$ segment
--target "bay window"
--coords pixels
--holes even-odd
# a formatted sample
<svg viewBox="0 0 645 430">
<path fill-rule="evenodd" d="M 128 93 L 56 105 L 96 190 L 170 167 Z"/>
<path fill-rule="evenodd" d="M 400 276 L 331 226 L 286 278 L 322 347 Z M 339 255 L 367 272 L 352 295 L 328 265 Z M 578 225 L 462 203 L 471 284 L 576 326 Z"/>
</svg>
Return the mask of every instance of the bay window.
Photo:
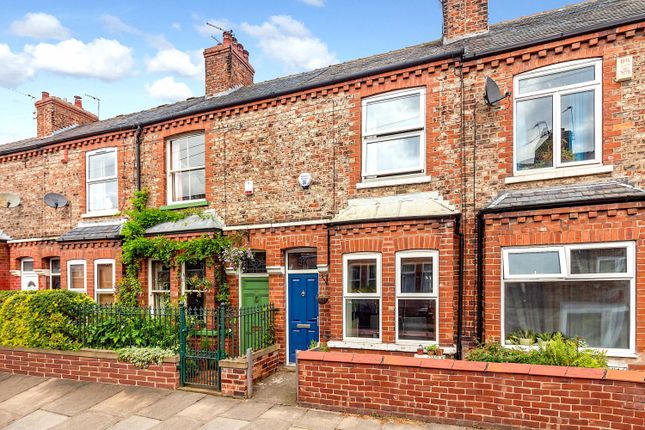
<svg viewBox="0 0 645 430">
<path fill-rule="evenodd" d="M 114 304 L 115 300 L 115 262 L 111 259 L 100 259 L 94 262 L 95 301 L 100 305 Z"/>
<path fill-rule="evenodd" d="M 167 142 L 168 160 L 168 202 L 173 203 L 200 200 L 205 199 L 205 152 L 204 133 L 186 135 L 171 139 Z"/>
<path fill-rule="evenodd" d="M 344 338 L 349 339 L 366 341 L 370 340 L 379 341 L 381 337 L 381 255 L 376 253 L 357 253 L 343 255 L 344 317 Z"/>
<path fill-rule="evenodd" d="M 86 180 L 87 184 L 86 188 L 87 196 L 86 209 L 88 213 L 113 212 L 118 209 L 118 188 L 117 165 L 117 152 L 116 148 L 106 148 L 88 152 L 86 158 Z"/>
<path fill-rule="evenodd" d="M 526 173 L 541 169 L 552 169 L 601 162 L 602 80 L 602 61 L 598 59 L 567 62 L 546 67 L 517 76 L 514 81 L 515 107 L 514 146 L 514 164 L 516 173 Z"/>
<path fill-rule="evenodd" d="M 418 88 L 409 90 L 397 91 L 367 98 L 362 101 L 362 155 L 363 161 L 362 170 L 364 179 L 406 174 L 425 173 L 425 88 Z"/>
<path fill-rule="evenodd" d="M 553 246 L 530 248 L 503 248 L 503 339 L 520 330 L 529 330 L 536 333 L 551 332 L 560 332 L 569 337 L 579 337 L 590 347 L 603 349 L 614 355 L 634 352 L 635 284 L 634 242 L 629 242 Z"/>
<path fill-rule="evenodd" d="M 396 294 L 397 324 L 396 329 L 397 341 L 432 342 L 438 342 L 437 330 L 438 322 L 438 251 L 404 251 L 396 253 Z"/>
</svg>

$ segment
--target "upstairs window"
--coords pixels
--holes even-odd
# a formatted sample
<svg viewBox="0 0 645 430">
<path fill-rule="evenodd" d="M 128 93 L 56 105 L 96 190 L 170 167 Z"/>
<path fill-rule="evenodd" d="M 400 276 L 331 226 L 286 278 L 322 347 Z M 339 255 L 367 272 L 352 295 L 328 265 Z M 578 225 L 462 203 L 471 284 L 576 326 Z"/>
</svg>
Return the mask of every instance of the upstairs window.
<svg viewBox="0 0 645 430">
<path fill-rule="evenodd" d="M 90 213 L 115 211 L 118 207 L 118 189 L 117 166 L 117 152 L 116 148 L 106 148 L 87 153 L 86 167 L 87 189 L 87 212 Z"/>
<path fill-rule="evenodd" d="M 172 139 L 168 141 L 168 197 L 169 203 L 183 202 L 205 199 L 205 153 L 204 134 L 198 134 L 186 135 Z"/>
<path fill-rule="evenodd" d="M 362 101 L 362 140 L 363 178 L 373 178 L 404 174 L 425 173 L 425 88 L 409 90 L 398 91 L 367 98 Z"/>
<path fill-rule="evenodd" d="M 601 162 L 601 148 L 602 64 L 601 60 L 589 60 L 575 61 L 542 68 L 516 77 L 514 81 L 515 106 L 514 149 L 515 172 L 519 173 L 541 169 L 552 169 Z"/>
</svg>

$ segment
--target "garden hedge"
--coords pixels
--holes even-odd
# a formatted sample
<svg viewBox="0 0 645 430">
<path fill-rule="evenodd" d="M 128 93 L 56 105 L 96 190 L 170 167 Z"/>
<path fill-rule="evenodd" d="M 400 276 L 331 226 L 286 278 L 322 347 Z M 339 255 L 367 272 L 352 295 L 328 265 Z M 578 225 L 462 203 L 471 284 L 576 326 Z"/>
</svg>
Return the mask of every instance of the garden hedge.
<svg viewBox="0 0 645 430">
<path fill-rule="evenodd" d="M 87 295 L 65 290 L 44 290 L 42 291 L 0 291 L 0 345 L 7 346 L 68 350 L 78 350 L 81 346 L 78 340 L 76 322 L 78 306 L 94 303 Z"/>
</svg>

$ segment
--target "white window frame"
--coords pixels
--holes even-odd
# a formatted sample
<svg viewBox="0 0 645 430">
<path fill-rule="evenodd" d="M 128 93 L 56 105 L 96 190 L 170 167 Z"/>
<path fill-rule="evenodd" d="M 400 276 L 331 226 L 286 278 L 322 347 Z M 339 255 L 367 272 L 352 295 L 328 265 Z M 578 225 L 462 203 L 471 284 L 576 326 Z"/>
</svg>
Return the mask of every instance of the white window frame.
<svg viewBox="0 0 645 430">
<path fill-rule="evenodd" d="M 118 155 L 116 147 L 112 147 L 108 148 L 103 148 L 86 152 L 86 214 L 94 216 L 107 215 L 111 215 L 118 213 L 119 191 L 118 168 Z M 92 211 L 90 209 L 90 185 L 101 183 L 106 183 L 109 182 L 116 182 L 117 194 L 117 207 L 112 209 Z M 112 152 L 115 160 L 115 171 L 113 176 L 108 176 L 92 179 L 90 179 L 90 157 L 97 155 L 106 154 Z"/>
<path fill-rule="evenodd" d="M 49 289 L 52 289 L 53 281 L 52 281 L 55 276 L 58 276 L 59 280 L 59 288 L 62 288 L 61 277 L 61 264 L 60 266 L 61 261 L 60 257 L 51 257 L 49 260 Z M 55 274 L 53 271 L 53 261 L 56 260 L 59 262 L 59 269 L 58 273 Z"/>
<path fill-rule="evenodd" d="M 513 81 L 514 91 L 513 106 L 514 110 L 513 135 L 513 172 L 514 176 L 530 175 L 539 173 L 552 172 L 584 165 L 602 164 L 602 59 L 598 58 L 575 60 L 544 67 L 515 76 Z M 517 140 L 517 106 L 519 102 L 543 97 L 552 95 L 553 152 L 553 166 L 549 167 L 521 170 L 517 170 L 517 152 L 516 148 Z M 561 111 L 560 100 L 562 95 L 581 92 L 588 90 L 594 90 L 594 126 L 595 138 L 594 159 L 561 163 Z M 520 81 L 529 78 L 539 77 L 561 72 L 583 68 L 594 65 L 595 69 L 595 80 L 583 83 L 564 86 L 550 89 L 521 93 L 519 89 Z"/>
<path fill-rule="evenodd" d="M 200 293 L 204 294 L 204 291 L 198 290 L 186 290 L 185 288 L 186 272 L 186 263 L 182 263 L 181 268 L 181 288 L 182 294 L 189 293 Z M 204 264 L 204 279 L 208 278 L 207 277 L 207 269 L 206 264 L 207 263 L 203 262 L 201 263 Z"/>
<path fill-rule="evenodd" d="M 106 293 L 116 295 L 115 287 L 116 283 L 116 265 L 114 259 L 98 259 L 94 261 L 94 299 L 98 304 L 98 297 L 100 293 Z M 99 289 L 98 268 L 99 265 L 112 265 L 112 289 Z"/>
<path fill-rule="evenodd" d="M 566 269 L 565 273 L 557 278 L 543 276 L 535 278 L 530 277 L 518 278 L 513 277 L 509 278 L 505 277 L 506 269 L 508 262 L 504 257 L 502 261 L 503 269 L 501 272 L 500 295 L 500 337 L 502 345 L 507 347 L 520 348 L 516 345 L 510 345 L 506 343 L 505 312 L 505 282 L 551 282 L 558 278 L 563 281 L 602 280 L 630 280 L 630 300 L 629 307 L 630 319 L 629 348 L 588 348 L 605 351 L 609 357 L 636 357 L 636 292 L 635 241 L 622 241 L 618 242 L 604 242 L 560 245 L 565 251 L 565 260 Z M 582 249 L 600 249 L 603 248 L 626 248 L 627 268 L 626 273 L 609 273 L 570 275 L 570 256 L 571 250 Z M 543 247 L 510 247 L 501 249 L 504 255 L 507 251 L 526 250 L 530 252 L 537 249 L 555 248 L 553 245 Z M 530 347 L 520 347 L 525 349 Z"/>
<path fill-rule="evenodd" d="M 504 248 L 503 251 L 503 273 L 504 279 L 510 280 L 521 279 L 531 279 L 531 280 L 548 278 L 552 279 L 557 278 L 565 278 L 567 263 L 565 256 L 565 248 L 560 246 L 552 246 L 550 247 L 522 247 Z M 510 274 L 509 254 L 541 253 L 539 252 L 557 252 L 559 256 L 560 269 L 560 273 L 544 274 Z"/>
<path fill-rule="evenodd" d="M 154 308 L 154 294 L 166 294 L 170 295 L 170 289 L 166 291 L 167 290 L 154 290 L 153 287 L 155 284 L 153 265 L 156 261 L 157 262 L 164 264 L 159 260 L 148 259 L 148 303 L 150 308 Z M 183 282 L 182 287 L 183 289 Z"/>
<path fill-rule="evenodd" d="M 427 169 L 426 164 L 426 87 L 416 88 L 394 91 L 365 98 L 361 101 L 362 115 L 362 176 L 363 180 L 371 180 L 387 178 L 397 175 L 424 175 Z M 369 104 L 407 96 L 415 94 L 419 94 L 419 123 L 415 126 L 403 128 L 392 128 L 388 130 L 379 132 L 381 134 L 368 134 L 367 127 L 367 108 Z M 401 138 L 419 136 L 420 154 L 419 166 L 411 168 L 369 172 L 367 168 L 367 145 Z"/>
<path fill-rule="evenodd" d="M 67 260 L 67 289 L 71 291 L 83 292 L 87 292 L 87 262 L 84 260 Z M 83 283 L 84 286 L 83 289 L 71 288 L 72 284 L 71 279 L 71 272 L 70 268 L 74 265 L 83 265 L 83 272 L 84 276 Z"/>
<path fill-rule="evenodd" d="M 187 133 L 171 137 L 166 140 L 166 161 L 167 203 L 168 205 L 201 202 L 205 202 L 206 198 L 187 200 L 174 200 L 174 183 L 173 178 L 175 173 L 176 173 L 200 170 L 204 170 L 204 177 L 206 180 L 206 156 L 204 156 L 204 165 L 200 167 L 196 167 L 174 170 L 172 168 L 172 150 L 171 152 L 172 143 L 179 140 L 195 136 L 203 136 L 204 152 L 206 149 L 206 143 L 205 134 L 202 130 L 198 132 Z M 207 191 L 205 186 L 205 193 Z"/>
<path fill-rule="evenodd" d="M 343 340 L 347 341 L 363 343 L 381 343 L 383 332 L 382 321 L 383 314 L 382 309 L 382 257 L 381 253 L 371 252 L 359 252 L 357 253 L 344 254 L 342 259 L 343 263 L 342 275 L 343 277 L 343 299 L 342 303 L 343 323 Z M 346 301 L 349 299 L 377 299 L 379 303 L 379 338 L 371 338 L 349 337 L 346 332 Z M 348 293 L 348 272 L 347 270 L 349 262 L 357 260 L 372 259 L 376 261 L 376 293 Z"/>
<path fill-rule="evenodd" d="M 21 290 L 26 291 L 34 291 L 39 289 L 39 281 L 37 272 L 35 270 L 35 262 L 34 258 L 28 257 L 20 258 Z M 25 283 L 27 279 L 35 280 L 36 289 L 25 289 Z M 31 262 L 34 270 L 28 271 L 24 270 L 24 264 L 27 262 Z"/>
<path fill-rule="evenodd" d="M 400 251 L 395 254 L 395 285 L 396 289 L 395 308 L 395 319 L 396 343 L 404 344 L 425 345 L 430 345 L 439 344 L 439 308 L 440 304 L 439 299 L 439 250 L 410 250 L 406 251 Z M 419 340 L 413 340 L 399 339 L 399 299 L 428 300 L 435 300 L 435 341 Z M 402 260 L 409 258 L 427 258 L 432 259 L 432 293 L 401 293 Z"/>
</svg>

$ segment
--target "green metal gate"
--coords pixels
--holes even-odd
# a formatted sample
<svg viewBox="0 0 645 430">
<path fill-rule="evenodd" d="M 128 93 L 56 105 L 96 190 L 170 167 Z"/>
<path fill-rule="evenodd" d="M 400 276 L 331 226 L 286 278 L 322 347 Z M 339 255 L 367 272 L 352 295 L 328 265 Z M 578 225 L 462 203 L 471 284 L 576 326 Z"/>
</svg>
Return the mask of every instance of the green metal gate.
<svg viewBox="0 0 645 430">
<path fill-rule="evenodd" d="M 257 350 L 270 346 L 275 342 L 275 317 L 276 309 L 270 305 L 262 305 L 243 308 L 239 309 L 224 305 L 214 308 L 190 308 L 181 303 L 179 317 L 180 327 L 179 334 L 180 370 L 180 382 L 182 386 L 191 386 L 221 391 L 221 373 L 219 361 L 223 359 L 239 357 L 245 353 L 247 347 Z"/>
</svg>

